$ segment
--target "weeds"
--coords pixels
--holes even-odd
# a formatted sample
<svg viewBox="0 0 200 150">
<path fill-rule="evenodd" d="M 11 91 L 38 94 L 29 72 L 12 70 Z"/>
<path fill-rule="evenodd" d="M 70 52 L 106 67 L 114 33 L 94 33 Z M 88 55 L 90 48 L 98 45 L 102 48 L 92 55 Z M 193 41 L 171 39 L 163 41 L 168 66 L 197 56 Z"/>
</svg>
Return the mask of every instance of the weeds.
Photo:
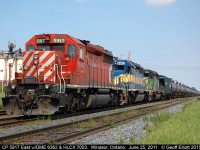
<svg viewBox="0 0 200 150">
<path fill-rule="evenodd" d="M 53 120 L 52 119 L 52 116 L 50 114 L 47 119 L 49 121 Z"/>
<path fill-rule="evenodd" d="M 97 123 L 94 121 L 96 120 L 90 119 L 88 121 L 84 122 L 80 122 L 76 125 L 74 126 L 77 128 L 89 128 L 94 127 Z"/>
<path fill-rule="evenodd" d="M 194 144 L 199 143 L 200 139 L 199 128 L 200 117 L 199 119 L 200 113 L 200 101 L 194 101 L 191 103 L 187 103 L 183 108 L 182 112 L 181 112 L 174 114 L 169 113 L 157 114 L 152 117 L 149 117 L 149 121 L 150 121 L 154 124 L 153 129 L 151 126 L 147 125 L 143 128 L 147 131 L 148 131 L 148 135 L 141 140 L 140 143 L 143 144 Z M 145 120 L 147 119 L 146 117 Z"/>
<path fill-rule="evenodd" d="M 117 127 L 116 126 L 115 121 L 113 117 L 109 117 L 108 123 L 109 123 L 111 128 Z"/>
<path fill-rule="evenodd" d="M 144 125 L 143 129 L 149 133 L 153 131 L 154 129 L 155 131 L 155 126 L 151 125 L 148 123 L 149 124 Z"/>
<path fill-rule="evenodd" d="M 155 126 L 156 128 L 157 125 L 166 121 L 171 117 L 173 116 L 173 114 L 168 112 L 167 113 L 163 113 L 159 114 L 160 113 L 155 113 L 153 116 L 149 117 L 149 121 L 153 123 Z"/>
<path fill-rule="evenodd" d="M 89 119 L 86 123 L 86 127 L 89 127 L 87 128 L 95 126 L 96 122 L 92 119 Z"/>
<path fill-rule="evenodd" d="M 31 122 L 28 124 L 33 125 L 38 125 L 42 124 L 46 122 L 46 120 L 38 120 Z"/>
<path fill-rule="evenodd" d="M 48 145 L 56 145 L 58 143 L 55 141 L 52 141 L 48 142 Z"/>
<path fill-rule="evenodd" d="M 133 137 L 131 137 L 130 140 L 130 144 L 138 144 L 137 140 Z"/>
<path fill-rule="evenodd" d="M 2 99 L 1 99 L 4 95 L 4 93 L 0 93 L 0 110 L 4 109 L 3 108 Z"/>
<path fill-rule="evenodd" d="M 125 144 L 125 142 L 123 138 L 121 136 L 120 139 L 119 144 Z"/>
</svg>

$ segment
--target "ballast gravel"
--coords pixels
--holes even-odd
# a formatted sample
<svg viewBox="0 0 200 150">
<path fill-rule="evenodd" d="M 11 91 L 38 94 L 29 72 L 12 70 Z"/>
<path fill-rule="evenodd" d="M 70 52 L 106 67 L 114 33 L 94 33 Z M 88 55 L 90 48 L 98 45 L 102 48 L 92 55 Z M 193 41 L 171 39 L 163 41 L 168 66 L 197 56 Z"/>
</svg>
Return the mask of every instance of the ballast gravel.
<svg viewBox="0 0 200 150">
<path fill-rule="evenodd" d="M 142 117 L 140 118 L 130 122 L 108 130 L 100 132 L 90 136 L 86 137 L 82 139 L 71 142 L 70 144 L 131 144 L 129 143 L 133 140 L 136 141 L 140 141 L 141 138 L 145 136 L 146 136 L 146 131 L 144 130 L 144 126 L 150 122 L 148 122 L 143 121 L 144 117 Z M 180 105 L 173 106 L 171 107 L 160 111 L 159 113 L 164 112 L 175 113 L 181 111 L 184 105 L 185 104 L 178 104 Z M 148 117 L 151 115 L 147 115 L 146 117 Z M 151 114 L 152 117 L 153 114 Z"/>
<path fill-rule="evenodd" d="M 120 144 L 120 140 L 121 140 L 125 143 L 123 144 L 129 143 L 131 139 L 139 140 L 144 136 L 146 135 L 146 130 L 145 132 L 144 127 L 147 123 L 142 119 L 144 118 L 140 118 L 130 122 L 108 130 L 100 132 L 96 134 L 86 137 L 82 139 L 71 142 L 70 144 Z M 29 123 L 25 125 L 22 125 L 11 127 L 7 129 L 4 128 L 0 129 L 0 138 L 5 136 L 14 134 L 18 133 L 22 133 L 28 131 L 36 129 L 44 128 L 46 127 L 59 125 L 76 121 L 80 121 L 100 116 L 103 116 L 110 115 L 117 112 L 121 112 L 129 110 L 131 110 L 151 105 L 154 105 L 154 103 L 149 103 L 151 104 L 138 105 L 130 107 L 122 108 L 119 110 L 114 110 L 89 114 L 78 116 L 61 119 L 55 120 L 45 121 L 37 124 Z M 164 110 L 160 111 L 165 111 L 173 113 L 180 111 L 184 105 L 185 104 L 178 104 L 180 105 L 173 106 Z M 157 102 L 156 104 L 163 103 L 161 102 Z"/>
</svg>

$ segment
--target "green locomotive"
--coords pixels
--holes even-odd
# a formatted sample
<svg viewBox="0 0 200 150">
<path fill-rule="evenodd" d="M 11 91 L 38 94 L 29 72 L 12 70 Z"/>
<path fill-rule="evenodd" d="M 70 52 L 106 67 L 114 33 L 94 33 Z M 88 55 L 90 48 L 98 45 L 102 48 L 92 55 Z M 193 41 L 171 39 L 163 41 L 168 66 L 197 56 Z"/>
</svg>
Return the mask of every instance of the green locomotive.
<svg viewBox="0 0 200 150">
<path fill-rule="evenodd" d="M 150 70 L 145 70 L 144 77 L 144 84 L 146 88 L 148 91 L 148 95 L 147 99 L 148 101 L 161 99 L 161 98 L 163 94 L 163 90 L 161 86 L 160 87 L 159 78 L 159 74 L 157 72 Z"/>
</svg>

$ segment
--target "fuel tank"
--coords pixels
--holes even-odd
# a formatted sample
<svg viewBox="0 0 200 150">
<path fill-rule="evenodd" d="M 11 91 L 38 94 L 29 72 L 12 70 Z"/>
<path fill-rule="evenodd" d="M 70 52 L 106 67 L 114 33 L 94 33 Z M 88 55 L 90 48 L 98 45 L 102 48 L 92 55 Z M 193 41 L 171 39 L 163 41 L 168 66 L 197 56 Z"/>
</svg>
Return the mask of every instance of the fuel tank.
<svg viewBox="0 0 200 150">
<path fill-rule="evenodd" d="M 87 99 L 86 109 L 87 108 L 91 108 L 100 106 L 104 106 L 108 104 L 110 100 L 111 100 L 110 95 L 106 94 L 102 94 L 100 95 L 89 95 Z"/>
<path fill-rule="evenodd" d="M 145 95 L 143 94 L 137 94 L 136 98 L 136 102 L 139 102 L 144 100 Z"/>
</svg>

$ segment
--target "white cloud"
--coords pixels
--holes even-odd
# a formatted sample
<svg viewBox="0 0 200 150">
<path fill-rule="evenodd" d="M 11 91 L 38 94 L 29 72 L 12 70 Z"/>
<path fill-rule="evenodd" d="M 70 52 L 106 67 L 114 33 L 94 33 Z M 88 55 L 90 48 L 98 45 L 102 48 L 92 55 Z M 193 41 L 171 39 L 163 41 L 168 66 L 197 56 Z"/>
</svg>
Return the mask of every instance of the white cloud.
<svg viewBox="0 0 200 150">
<path fill-rule="evenodd" d="M 177 0 L 146 0 L 146 3 L 153 6 L 165 6 L 173 3 Z"/>
</svg>

